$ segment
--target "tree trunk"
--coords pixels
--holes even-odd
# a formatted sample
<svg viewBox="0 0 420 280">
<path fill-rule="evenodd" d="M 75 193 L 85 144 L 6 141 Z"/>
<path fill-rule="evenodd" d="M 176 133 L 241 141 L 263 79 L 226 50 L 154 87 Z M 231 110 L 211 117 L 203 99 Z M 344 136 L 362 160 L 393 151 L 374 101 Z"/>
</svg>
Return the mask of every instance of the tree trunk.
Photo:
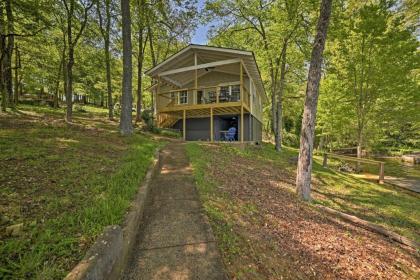
<svg viewBox="0 0 420 280">
<path fill-rule="evenodd" d="M 63 79 L 63 97 L 67 100 L 67 68 L 66 51 L 67 47 L 66 34 L 65 30 L 63 30 L 63 41 L 62 60 L 63 62 L 61 66 L 62 67 Z M 64 98 L 61 99 L 64 101 Z"/>
<path fill-rule="evenodd" d="M 53 107 L 55 108 L 59 108 L 59 88 L 61 75 L 63 67 L 65 62 L 64 61 L 64 57 L 62 57 L 60 62 L 58 71 L 56 85 L 54 93 L 54 98 Z"/>
<path fill-rule="evenodd" d="M 71 0 L 70 3 L 70 8 L 67 15 L 67 32 L 68 58 L 66 68 L 67 85 L 66 90 L 66 114 L 65 118 L 67 122 L 72 122 L 73 88 L 73 83 L 72 85 L 73 79 L 72 70 L 74 63 L 74 48 L 72 36 L 72 22 L 73 16 L 74 2 Z"/>
<path fill-rule="evenodd" d="M 12 70 L 12 57 L 14 45 L 14 35 L 12 35 L 14 32 L 14 22 L 12 9 L 11 4 L 11 0 L 5 0 L 6 6 L 7 28 L 8 37 L 7 42 L 5 62 L 5 82 L 7 97 L 12 108 L 14 107 L 13 93 Z"/>
<path fill-rule="evenodd" d="M 140 122 L 141 120 L 142 104 L 142 82 L 143 62 L 143 43 L 144 45 L 143 38 L 143 28 L 142 23 L 139 28 L 138 47 L 138 52 L 137 79 L 137 99 L 136 118 L 136 122 Z M 143 7 L 139 7 L 140 10 Z"/>
<path fill-rule="evenodd" d="M 149 38 L 150 52 L 152 59 L 152 67 L 155 67 L 157 64 L 156 58 L 153 45 L 153 34 L 152 30 L 150 26 L 150 23 L 148 23 L 148 34 Z M 152 112 L 154 112 L 154 107 L 155 109 L 154 102 L 155 102 L 154 97 L 154 91 L 151 91 L 151 100 Z M 154 117 L 153 113 L 152 116 Z"/>
<path fill-rule="evenodd" d="M 319 92 L 319 86 L 321 75 L 321 71 L 323 54 L 331 11 L 331 6 L 332 0 L 322 0 L 320 10 L 320 14 L 317 26 L 317 31 L 312 52 L 307 85 L 300 141 L 300 149 L 297 170 L 296 186 L 298 195 L 301 199 L 307 200 L 311 200 L 311 192 L 310 194 L 311 184 L 312 156 L 313 150 L 316 115 Z"/>
<path fill-rule="evenodd" d="M 67 78 L 66 101 L 66 121 L 68 122 L 72 122 L 72 118 L 73 92 L 73 79 L 72 70 L 74 63 L 74 49 L 72 45 L 71 44 L 71 27 L 68 29 L 70 30 L 68 36 L 69 40 L 68 59 L 66 70 Z"/>
<path fill-rule="evenodd" d="M 99 25 L 102 36 L 104 40 L 104 49 L 106 68 L 107 92 L 107 102 L 105 102 L 108 109 L 108 119 L 113 120 L 112 84 L 111 77 L 111 67 L 110 44 L 111 20 L 111 0 L 104 1 L 105 7 L 105 28 L 104 25 L 101 9 L 100 1 L 97 2 L 97 11 L 99 19 Z M 104 106 L 104 98 L 101 93 L 101 106 Z"/>
<path fill-rule="evenodd" d="M 271 111 L 272 115 L 271 120 L 271 126 L 272 132 L 276 138 L 277 125 L 276 118 L 276 89 L 275 91 L 276 85 L 275 87 L 276 82 L 274 76 L 274 70 L 272 69 L 269 71 L 271 72 L 270 77 L 271 75 Z"/>
<path fill-rule="evenodd" d="M 106 70 L 107 87 L 108 111 L 108 118 L 112 121 L 114 117 L 113 114 L 113 107 L 112 92 L 111 73 L 110 51 L 109 48 L 110 43 L 109 42 L 109 34 L 108 32 L 108 37 L 105 41 L 105 50 Z"/>
<path fill-rule="evenodd" d="M 122 29 L 123 51 L 123 71 L 122 92 L 120 124 L 120 133 L 123 135 L 128 135 L 132 134 L 133 130 L 132 123 L 132 56 L 131 33 L 131 27 L 130 4 L 130 0 L 121 0 L 122 22 Z"/>
<path fill-rule="evenodd" d="M 141 54 L 139 54 L 138 61 L 138 72 L 137 91 L 137 97 L 136 122 L 140 122 L 141 121 L 142 105 L 142 81 L 143 61 L 143 55 Z M 142 57 L 139 56 L 141 55 Z"/>
<path fill-rule="evenodd" d="M 280 78 L 279 85 L 277 102 L 276 119 L 275 143 L 275 147 L 276 151 L 280 151 L 282 146 L 282 106 L 283 96 L 285 85 L 286 66 L 287 52 L 287 48 L 288 44 L 287 40 L 285 40 L 283 46 L 281 56 L 281 61 Z"/>
<path fill-rule="evenodd" d="M 111 21 L 111 11 L 110 6 L 111 4 L 109 0 L 107 0 L 106 2 L 105 0 L 106 6 L 106 27 L 105 50 L 106 66 L 107 84 L 108 116 L 111 121 L 114 117 L 113 114 L 112 90 L 111 71 L 111 66 L 110 47 L 110 43 Z"/>
<path fill-rule="evenodd" d="M 14 67 L 15 72 L 14 79 L 15 77 L 14 90 L 14 102 L 16 106 L 19 102 L 19 70 L 21 66 L 20 53 L 19 48 L 18 50 L 18 46 L 16 43 L 15 52 L 15 69 Z"/>
<path fill-rule="evenodd" d="M 0 1 L 0 87 L 1 101 L 0 112 L 5 111 L 7 106 L 6 100 L 6 96 L 4 80 L 4 69 L 5 47 L 5 40 L 4 17 L 4 12 L 3 7 L 4 9 L 4 3 Z"/>
</svg>

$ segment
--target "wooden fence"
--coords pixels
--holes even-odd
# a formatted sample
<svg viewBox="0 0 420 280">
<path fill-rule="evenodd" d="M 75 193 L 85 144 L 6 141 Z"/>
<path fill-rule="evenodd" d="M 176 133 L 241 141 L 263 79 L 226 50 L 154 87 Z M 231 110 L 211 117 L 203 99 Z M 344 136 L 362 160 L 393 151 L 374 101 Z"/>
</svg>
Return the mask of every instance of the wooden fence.
<svg viewBox="0 0 420 280">
<path fill-rule="evenodd" d="M 384 164 L 386 164 L 382 161 L 373 160 L 360 158 L 350 157 L 351 156 L 338 155 L 324 152 L 323 155 L 323 167 L 327 167 L 328 157 L 333 158 L 341 159 L 344 160 L 357 162 L 371 164 L 378 164 L 379 166 L 379 171 L 378 180 L 380 184 L 384 184 Z"/>
</svg>

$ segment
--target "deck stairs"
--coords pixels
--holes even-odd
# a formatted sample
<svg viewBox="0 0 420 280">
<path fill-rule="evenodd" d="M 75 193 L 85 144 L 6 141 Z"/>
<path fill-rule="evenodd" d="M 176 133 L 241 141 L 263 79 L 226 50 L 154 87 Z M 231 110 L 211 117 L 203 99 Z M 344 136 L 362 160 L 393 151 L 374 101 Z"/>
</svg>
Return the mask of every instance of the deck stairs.
<svg viewBox="0 0 420 280">
<path fill-rule="evenodd" d="M 158 121 L 158 127 L 163 128 L 172 128 L 172 126 L 176 124 L 177 121 L 181 119 L 179 116 L 173 116 L 175 115 L 161 113 L 159 116 Z"/>
</svg>

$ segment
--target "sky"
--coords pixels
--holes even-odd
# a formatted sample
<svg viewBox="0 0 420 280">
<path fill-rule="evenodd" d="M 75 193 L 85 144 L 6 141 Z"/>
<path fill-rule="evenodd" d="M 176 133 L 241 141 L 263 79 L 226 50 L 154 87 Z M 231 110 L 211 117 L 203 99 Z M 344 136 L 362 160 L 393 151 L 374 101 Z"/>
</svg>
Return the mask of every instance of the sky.
<svg viewBox="0 0 420 280">
<path fill-rule="evenodd" d="M 210 21 L 209 23 L 205 24 L 199 23 L 199 24 L 192 39 L 191 43 L 196 44 L 207 44 L 208 40 L 207 39 L 207 33 L 210 27 L 211 23 Z M 200 12 L 204 7 L 205 3 L 205 0 L 198 0 L 198 8 Z"/>
<path fill-rule="evenodd" d="M 191 43 L 196 44 L 201 44 L 203 45 L 207 44 L 208 40 L 207 39 L 207 33 L 209 29 L 209 25 L 204 25 L 200 24 L 196 30 L 191 42 Z"/>
</svg>

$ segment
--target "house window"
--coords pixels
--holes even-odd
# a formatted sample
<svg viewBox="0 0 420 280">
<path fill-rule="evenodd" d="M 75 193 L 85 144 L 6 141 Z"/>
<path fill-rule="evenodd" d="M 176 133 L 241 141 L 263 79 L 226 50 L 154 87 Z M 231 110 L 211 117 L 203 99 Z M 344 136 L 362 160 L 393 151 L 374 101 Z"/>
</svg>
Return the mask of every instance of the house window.
<svg viewBox="0 0 420 280">
<path fill-rule="evenodd" d="M 179 93 L 179 104 L 187 104 L 188 102 L 188 98 L 187 91 L 182 91 L 180 92 Z"/>
</svg>

